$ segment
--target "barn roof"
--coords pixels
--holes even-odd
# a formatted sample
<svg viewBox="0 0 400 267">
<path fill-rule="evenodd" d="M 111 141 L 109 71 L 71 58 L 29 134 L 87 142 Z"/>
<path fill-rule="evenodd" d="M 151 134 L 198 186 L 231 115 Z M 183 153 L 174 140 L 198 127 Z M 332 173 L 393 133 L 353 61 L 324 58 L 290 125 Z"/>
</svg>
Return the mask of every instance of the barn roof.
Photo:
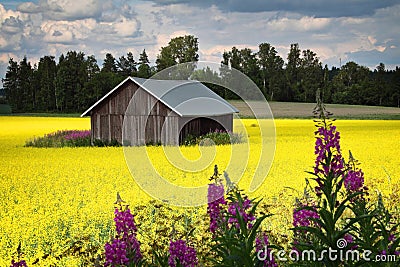
<svg viewBox="0 0 400 267">
<path fill-rule="evenodd" d="M 135 83 L 157 99 L 163 103 L 180 116 L 185 117 L 189 117 L 210 116 L 230 114 L 239 112 L 236 108 L 203 84 L 197 81 L 189 80 L 165 80 L 145 79 L 133 77 L 128 77 L 93 105 L 80 116 L 82 117 L 88 115 L 92 109 L 105 100 L 109 96 L 126 82 L 130 80 Z"/>
</svg>

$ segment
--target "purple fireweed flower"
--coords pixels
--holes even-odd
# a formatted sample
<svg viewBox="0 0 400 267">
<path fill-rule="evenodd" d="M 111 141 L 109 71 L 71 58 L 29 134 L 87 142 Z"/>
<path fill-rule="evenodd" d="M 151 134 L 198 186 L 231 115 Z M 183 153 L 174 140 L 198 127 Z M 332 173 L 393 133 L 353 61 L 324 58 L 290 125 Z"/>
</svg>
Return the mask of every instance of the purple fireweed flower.
<svg viewBox="0 0 400 267">
<path fill-rule="evenodd" d="M 228 208 L 228 213 L 233 216 L 229 218 L 228 221 L 229 224 L 235 226 L 238 230 L 240 227 L 239 223 L 237 219 L 238 218 L 234 218 L 237 216 L 237 211 L 239 212 L 239 216 L 241 216 L 243 220 L 247 225 L 249 229 L 253 226 L 252 222 L 256 219 L 255 216 L 248 211 L 252 206 L 251 200 L 249 200 L 246 196 L 244 200 L 241 208 L 238 202 L 229 203 Z"/>
<path fill-rule="evenodd" d="M 107 243 L 105 246 L 105 256 L 106 258 L 104 266 L 106 266 L 125 265 L 129 263 L 129 259 L 127 256 L 127 246 L 125 242 L 119 239 L 113 239 L 111 244 Z"/>
<path fill-rule="evenodd" d="M 137 229 L 135 223 L 133 215 L 131 213 L 129 207 L 125 211 L 116 209 L 114 213 L 115 215 L 114 220 L 116 227 L 116 231 L 117 235 L 110 245 L 108 242 L 105 246 L 106 253 L 106 262 L 107 266 L 115 264 L 123 264 L 131 262 L 136 262 L 140 260 L 142 256 L 140 249 L 140 244 L 137 239 L 136 236 Z"/>
<path fill-rule="evenodd" d="M 170 241 L 169 253 L 170 255 L 168 261 L 169 266 L 174 267 L 176 267 L 178 262 L 181 266 L 186 267 L 192 267 L 197 266 L 198 262 L 196 251 L 193 247 L 188 246 L 184 240 L 179 240 L 175 241 Z"/>
<path fill-rule="evenodd" d="M 320 227 L 318 223 L 313 220 L 319 219 L 320 217 L 317 211 L 314 203 L 309 204 L 305 204 L 298 202 L 293 212 L 293 227 Z M 293 242 L 293 250 L 297 252 L 298 255 L 301 255 L 301 251 L 297 244 L 305 242 L 311 245 L 310 241 L 307 237 L 308 232 L 305 230 L 296 229 L 294 233 L 296 237 Z M 313 209 L 304 209 L 307 207 L 311 207 Z"/>
<path fill-rule="evenodd" d="M 224 187 L 221 183 L 220 185 L 214 183 L 210 183 L 208 189 L 208 193 L 207 197 L 208 199 L 208 203 L 214 202 L 217 201 L 222 203 L 223 201 L 225 204 L 224 196 L 225 190 L 224 192 Z"/>
<path fill-rule="evenodd" d="M 115 215 L 114 220 L 116 227 L 116 231 L 118 235 L 128 236 L 130 233 L 134 233 L 134 235 L 137 231 L 133 215 L 132 216 L 131 212 L 129 208 L 124 211 L 120 211 L 116 208 L 114 213 Z"/>
<path fill-rule="evenodd" d="M 25 260 L 21 260 L 17 262 L 13 259 L 11 262 L 11 266 L 9 267 L 27 267 L 26 261 Z"/>
<path fill-rule="evenodd" d="M 210 218 L 210 231 L 214 234 L 218 228 L 224 220 L 222 206 L 227 204 L 224 198 L 224 188 L 223 184 L 219 185 L 212 183 L 213 184 L 209 184 L 208 191 L 208 202 L 207 213 L 209 214 Z"/>
<path fill-rule="evenodd" d="M 323 128 L 325 127 L 321 127 L 314 133 L 317 135 L 315 145 L 315 153 L 316 157 L 314 170 L 315 174 L 320 174 L 326 175 L 330 172 L 332 172 L 336 175 L 340 175 L 343 171 L 344 166 L 343 159 L 341 155 L 340 144 L 340 133 L 336 131 L 336 126 L 332 126 L 328 129 Z M 330 165 L 326 166 L 324 163 L 328 156 L 328 154 L 332 154 L 333 158 Z"/>
<path fill-rule="evenodd" d="M 302 207 L 307 207 L 307 205 L 305 205 L 301 204 L 299 208 L 295 208 L 293 214 L 293 226 L 298 227 L 305 226 L 309 226 L 313 224 L 313 223 L 312 219 L 316 219 L 320 218 L 318 213 L 315 209 L 315 206 L 313 205 L 314 210 L 305 209 Z"/>
<path fill-rule="evenodd" d="M 263 261 L 263 266 L 268 267 L 274 267 L 278 266 L 274 259 L 272 254 L 271 253 L 271 249 L 267 248 L 269 244 L 268 237 L 265 232 L 262 232 L 260 236 L 256 237 L 256 245 L 257 257 L 258 255 L 261 259 L 265 259 Z"/>
<path fill-rule="evenodd" d="M 91 131 L 89 130 L 74 130 L 72 131 L 68 131 L 64 137 L 67 140 L 74 140 L 81 139 L 85 138 L 90 137 L 91 133 Z"/>
<path fill-rule="evenodd" d="M 316 137 L 315 148 L 316 161 L 315 159 L 314 174 L 319 175 L 327 176 L 331 173 L 334 177 L 338 177 L 344 174 L 345 167 L 343 158 L 341 154 L 340 145 L 340 133 L 336 131 L 336 126 L 331 126 L 328 128 L 320 127 L 315 133 Z M 315 189 L 317 196 L 322 196 L 322 189 L 324 185 L 321 178 L 319 176 L 316 180 L 318 184 Z M 330 160 L 328 165 L 327 159 L 330 155 Z"/>
<path fill-rule="evenodd" d="M 351 170 L 350 169 L 344 180 L 344 184 L 347 191 L 351 193 L 358 192 L 362 191 L 364 187 L 364 173 L 360 170 L 355 170 L 357 171 Z"/>
</svg>

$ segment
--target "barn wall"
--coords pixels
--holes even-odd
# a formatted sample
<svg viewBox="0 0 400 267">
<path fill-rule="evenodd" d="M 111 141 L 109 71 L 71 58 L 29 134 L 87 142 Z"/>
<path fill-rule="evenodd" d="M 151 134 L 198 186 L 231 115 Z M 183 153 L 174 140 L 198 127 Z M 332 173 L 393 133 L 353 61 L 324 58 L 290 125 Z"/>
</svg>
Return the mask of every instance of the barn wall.
<svg viewBox="0 0 400 267">
<path fill-rule="evenodd" d="M 94 109 L 91 116 L 92 138 L 110 141 L 114 139 L 121 143 L 133 145 L 143 145 L 149 143 L 160 143 L 173 145 L 178 143 L 179 129 L 179 124 L 178 115 L 143 89 L 138 87 L 135 83 L 128 81 Z M 130 105 L 128 111 L 127 108 L 133 96 L 134 104 Z M 125 119 L 126 126 L 125 129 L 121 129 Z M 122 140 L 122 131 L 125 139 Z"/>
<path fill-rule="evenodd" d="M 100 139 L 106 141 L 110 141 L 114 139 L 120 142 L 122 141 L 121 135 L 122 133 L 122 128 L 123 116 L 131 98 L 138 89 L 137 85 L 131 82 L 128 82 L 123 85 L 105 100 L 94 108 L 91 114 L 92 140 L 96 139 Z"/>
</svg>

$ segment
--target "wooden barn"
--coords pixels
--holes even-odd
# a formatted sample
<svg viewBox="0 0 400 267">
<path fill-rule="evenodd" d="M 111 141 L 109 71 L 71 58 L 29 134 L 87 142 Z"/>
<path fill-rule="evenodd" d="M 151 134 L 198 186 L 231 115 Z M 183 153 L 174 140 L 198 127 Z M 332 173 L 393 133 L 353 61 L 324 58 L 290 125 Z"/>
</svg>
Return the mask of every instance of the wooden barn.
<svg viewBox="0 0 400 267">
<path fill-rule="evenodd" d="M 157 80 L 128 77 L 83 113 L 81 117 L 91 115 L 91 125 L 92 141 L 98 139 L 109 142 L 115 140 L 126 145 L 134 146 L 148 144 L 179 145 L 188 134 L 198 136 L 217 129 L 231 131 L 233 130 L 233 116 L 238 110 L 203 84 L 197 81 L 185 80 Z"/>
</svg>

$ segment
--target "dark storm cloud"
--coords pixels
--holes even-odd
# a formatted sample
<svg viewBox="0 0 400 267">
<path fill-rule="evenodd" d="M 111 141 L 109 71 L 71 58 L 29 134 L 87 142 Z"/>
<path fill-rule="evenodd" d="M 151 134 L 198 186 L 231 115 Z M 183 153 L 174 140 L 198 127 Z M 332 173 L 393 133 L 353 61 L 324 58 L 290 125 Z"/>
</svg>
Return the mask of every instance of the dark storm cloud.
<svg viewBox="0 0 400 267">
<path fill-rule="evenodd" d="M 212 5 L 218 6 L 222 11 L 239 12 L 251 12 L 274 11 L 281 11 L 294 12 L 309 16 L 322 17 L 342 17 L 365 16 L 374 14 L 375 10 L 382 8 L 389 7 L 400 3 L 400 0 L 366 0 L 362 1 L 358 0 L 253 0 L 249 1 L 237 0 L 208 0 L 202 1 L 192 0 L 147 0 L 160 5 L 183 4 L 194 5 L 208 7 Z"/>
</svg>

